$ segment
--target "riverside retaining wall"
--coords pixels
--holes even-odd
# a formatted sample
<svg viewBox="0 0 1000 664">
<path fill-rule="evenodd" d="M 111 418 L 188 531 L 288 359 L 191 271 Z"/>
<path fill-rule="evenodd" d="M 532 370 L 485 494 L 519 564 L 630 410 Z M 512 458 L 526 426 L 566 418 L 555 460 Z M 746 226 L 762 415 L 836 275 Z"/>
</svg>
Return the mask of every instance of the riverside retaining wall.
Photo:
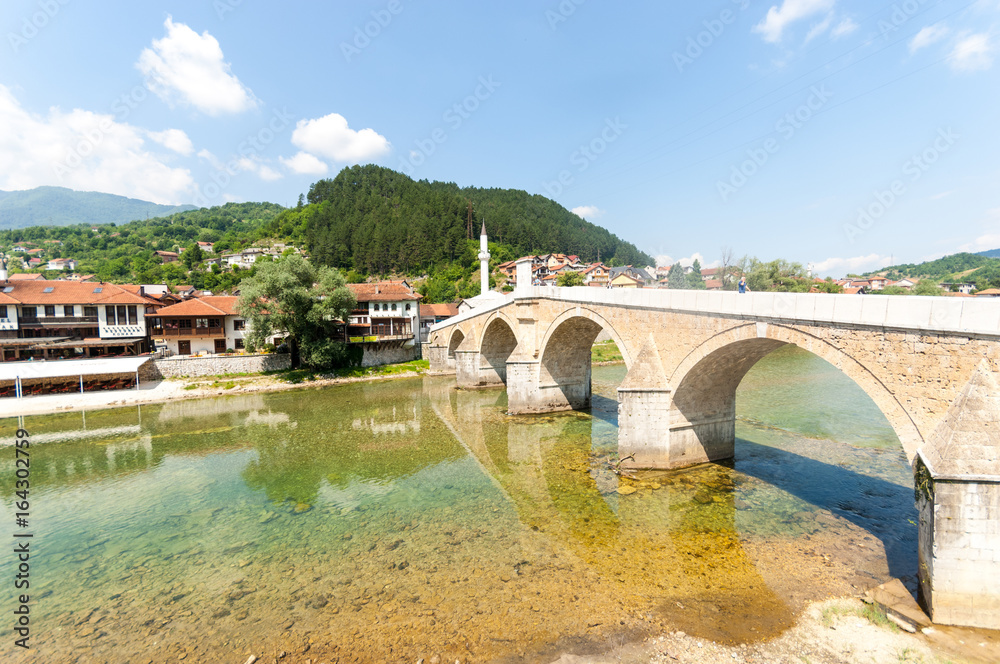
<svg viewBox="0 0 1000 664">
<path fill-rule="evenodd" d="M 288 369 L 291 365 L 291 355 L 286 354 L 241 355 L 192 358 L 173 358 L 155 359 L 143 366 L 140 371 L 140 376 L 147 380 L 169 377 L 192 376 L 202 376 L 243 373 L 257 373 Z"/>
</svg>

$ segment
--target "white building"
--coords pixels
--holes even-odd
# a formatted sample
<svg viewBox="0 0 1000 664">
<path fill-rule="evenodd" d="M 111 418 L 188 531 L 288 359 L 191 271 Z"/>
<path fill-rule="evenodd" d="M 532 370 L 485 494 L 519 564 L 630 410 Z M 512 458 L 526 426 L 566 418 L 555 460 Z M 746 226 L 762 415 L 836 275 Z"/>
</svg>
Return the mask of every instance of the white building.
<svg viewBox="0 0 1000 664">
<path fill-rule="evenodd" d="M 188 300 L 160 309 L 150 317 L 151 337 L 165 341 L 169 352 L 174 355 L 211 354 L 224 353 L 227 349 L 243 350 L 247 323 L 235 310 L 238 298 L 234 296 L 205 296 Z"/>
</svg>

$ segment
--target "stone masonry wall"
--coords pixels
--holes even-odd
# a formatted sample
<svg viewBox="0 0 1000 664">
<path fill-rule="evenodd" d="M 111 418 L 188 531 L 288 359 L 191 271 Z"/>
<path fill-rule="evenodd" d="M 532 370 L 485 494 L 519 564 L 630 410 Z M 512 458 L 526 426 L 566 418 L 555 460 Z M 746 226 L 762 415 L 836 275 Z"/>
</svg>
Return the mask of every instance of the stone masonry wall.
<svg viewBox="0 0 1000 664">
<path fill-rule="evenodd" d="M 140 376 L 146 380 L 152 380 L 168 377 L 191 376 L 201 376 L 243 373 L 257 373 L 288 369 L 291 365 L 291 354 L 267 354 L 265 355 L 240 355 L 199 358 L 179 358 L 155 359 L 142 367 L 146 374 L 141 369 Z"/>
<path fill-rule="evenodd" d="M 362 367 L 368 367 L 413 361 L 420 358 L 421 350 L 420 346 L 416 345 L 409 348 L 404 347 L 394 348 L 378 348 L 366 345 L 362 362 Z"/>
<path fill-rule="evenodd" d="M 922 562 L 930 567 L 931 616 L 935 623 L 975 626 L 990 629 L 1000 629 L 1000 597 L 993 586 L 1000 577 L 1000 484 L 988 483 L 937 481 L 934 488 L 935 493 L 932 519 L 927 519 L 929 504 L 922 505 L 922 527 L 933 528 L 932 538 L 924 538 L 923 542 L 930 542 L 929 550 L 921 550 Z"/>
</svg>

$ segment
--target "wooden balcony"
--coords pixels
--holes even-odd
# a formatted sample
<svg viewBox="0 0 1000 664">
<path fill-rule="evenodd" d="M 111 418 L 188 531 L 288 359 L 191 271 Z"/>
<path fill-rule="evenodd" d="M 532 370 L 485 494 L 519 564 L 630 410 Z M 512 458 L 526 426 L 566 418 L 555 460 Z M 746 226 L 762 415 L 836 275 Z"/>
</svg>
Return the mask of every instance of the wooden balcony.
<svg viewBox="0 0 1000 664">
<path fill-rule="evenodd" d="M 20 325 L 25 327 L 32 326 L 76 326 L 84 324 L 94 325 L 98 324 L 99 320 L 97 316 L 80 316 L 76 317 L 21 317 L 19 320 Z"/>
<path fill-rule="evenodd" d="M 155 337 L 224 337 L 225 333 L 223 327 L 170 328 L 151 328 L 151 335 Z"/>
</svg>

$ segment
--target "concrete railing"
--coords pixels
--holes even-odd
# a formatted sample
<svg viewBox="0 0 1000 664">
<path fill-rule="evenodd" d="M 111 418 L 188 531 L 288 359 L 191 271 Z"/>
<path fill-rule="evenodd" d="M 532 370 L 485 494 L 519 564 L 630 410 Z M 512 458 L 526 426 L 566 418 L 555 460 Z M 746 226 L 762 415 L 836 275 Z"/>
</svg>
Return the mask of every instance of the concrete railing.
<svg viewBox="0 0 1000 664">
<path fill-rule="evenodd" d="M 615 306 L 738 317 L 750 320 L 803 324 L 818 323 L 842 326 L 858 326 L 920 332 L 935 332 L 1000 336 L 1000 298 L 961 298 L 920 296 L 803 294 L 766 292 L 752 293 L 659 289 L 615 289 L 584 287 L 533 287 L 516 290 L 505 303 L 466 312 L 432 327 L 433 332 L 494 311 L 514 301 L 541 299 L 589 305 Z"/>
</svg>

